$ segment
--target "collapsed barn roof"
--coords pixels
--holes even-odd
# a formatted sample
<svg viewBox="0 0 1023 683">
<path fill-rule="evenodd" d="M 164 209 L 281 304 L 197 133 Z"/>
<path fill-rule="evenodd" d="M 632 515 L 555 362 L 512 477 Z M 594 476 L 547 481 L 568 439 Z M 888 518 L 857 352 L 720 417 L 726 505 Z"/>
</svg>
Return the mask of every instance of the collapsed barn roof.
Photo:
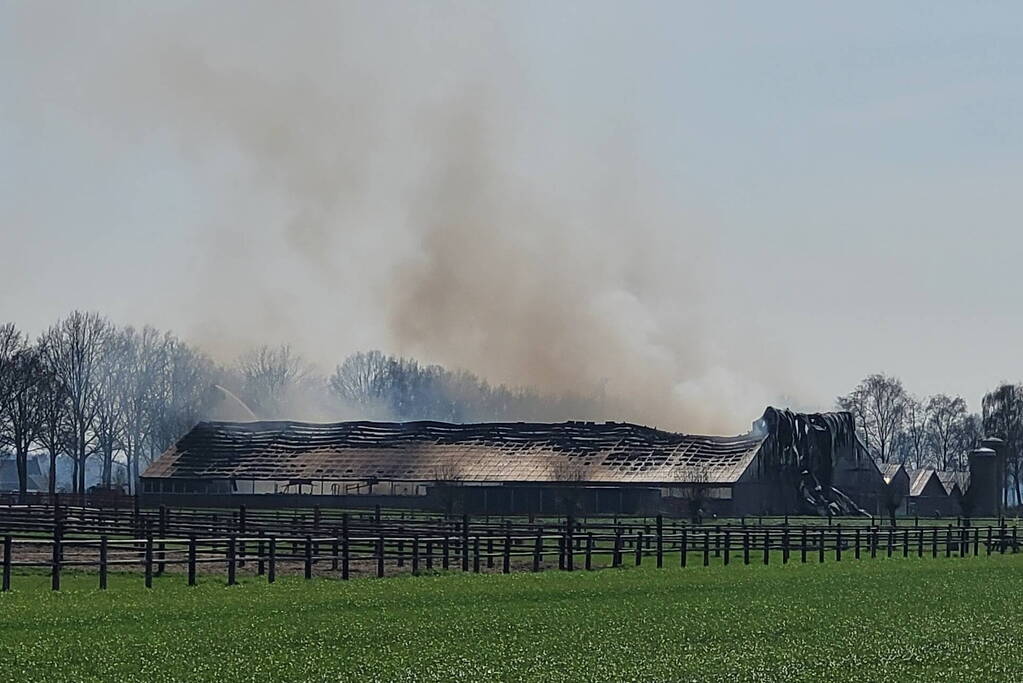
<svg viewBox="0 0 1023 683">
<path fill-rule="evenodd" d="M 565 482 L 648 485 L 690 481 L 723 484 L 735 483 L 752 461 L 766 437 L 759 435 L 724 437 L 679 434 L 621 422 L 505 423 L 459 424 L 426 421 L 397 423 L 359 421 L 324 424 L 285 421 L 261 422 L 201 422 L 152 464 L 141 476 L 148 478 L 291 480 L 356 480 L 494 482 Z"/>
</svg>

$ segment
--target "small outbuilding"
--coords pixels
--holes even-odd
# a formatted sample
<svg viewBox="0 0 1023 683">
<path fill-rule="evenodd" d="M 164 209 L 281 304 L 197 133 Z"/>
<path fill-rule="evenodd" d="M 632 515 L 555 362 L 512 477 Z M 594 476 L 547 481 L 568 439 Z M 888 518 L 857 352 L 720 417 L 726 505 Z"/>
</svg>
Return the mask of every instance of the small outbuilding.
<svg viewBox="0 0 1023 683">
<path fill-rule="evenodd" d="M 959 514 L 959 505 L 957 500 L 949 495 L 949 491 L 943 483 L 937 470 L 930 468 L 920 468 L 908 471 L 910 482 L 908 513 L 920 516 L 946 516 Z"/>
</svg>

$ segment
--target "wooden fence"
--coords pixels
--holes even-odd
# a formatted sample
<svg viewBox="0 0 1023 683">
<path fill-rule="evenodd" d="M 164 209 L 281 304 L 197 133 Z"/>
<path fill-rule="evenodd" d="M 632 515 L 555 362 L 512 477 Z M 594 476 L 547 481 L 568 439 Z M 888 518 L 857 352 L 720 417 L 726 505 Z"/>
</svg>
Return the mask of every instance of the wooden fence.
<svg viewBox="0 0 1023 683">
<path fill-rule="evenodd" d="M 69 569 L 96 572 L 100 588 L 106 588 L 110 571 L 142 573 L 146 587 L 167 571 L 183 574 L 191 586 L 199 573 L 225 575 L 228 584 L 236 583 L 239 571 L 264 577 L 272 583 L 280 573 L 347 578 L 436 571 L 495 572 L 592 569 L 650 562 L 661 568 L 670 562 L 682 567 L 718 563 L 822 562 L 883 557 L 966 557 L 1018 551 L 1017 527 L 1006 523 L 900 527 L 869 525 L 730 524 L 694 525 L 660 516 L 646 520 L 568 519 L 553 521 L 512 519 L 494 520 L 430 516 L 415 518 L 388 517 L 379 510 L 368 513 L 323 511 L 251 513 L 242 508 L 233 512 L 160 508 L 154 511 L 22 506 L 0 507 L 0 531 L 3 535 L 2 590 L 9 590 L 16 570 L 48 571 L 54 590 L 59 590 L 62 573 Z"/>
</svg>

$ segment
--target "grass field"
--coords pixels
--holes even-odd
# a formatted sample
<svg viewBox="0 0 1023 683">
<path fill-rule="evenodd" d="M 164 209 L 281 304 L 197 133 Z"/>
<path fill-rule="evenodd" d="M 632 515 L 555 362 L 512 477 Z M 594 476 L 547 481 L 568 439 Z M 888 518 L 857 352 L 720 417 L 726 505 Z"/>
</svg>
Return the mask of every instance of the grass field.
<svg viewBox="0 0 1023 683">
<path fill-rule="evenodd" d="M 63 592 L 50 593 L 47 576 L 16 576 L 15 592 L 0 595 L 0 660 L 6 681 L 462 680 L 830 680 L 873 681 L 896 680 L 1023 680 L 1023 554 L 963 559 L 899 559 L 807 565 L 655 569 L 647 567 L 591 572 L 496 575 L 451 575 L 351 581 L 284 579 L 271 586 L 253 579 L 231 588 L 215 577 L 189 589 L 180 576 L 162 576 L 148 592 L 136 576 L 112 576 L 110 591 L 94 590 L 95 576 L 65 575 Z"/>
</svg>

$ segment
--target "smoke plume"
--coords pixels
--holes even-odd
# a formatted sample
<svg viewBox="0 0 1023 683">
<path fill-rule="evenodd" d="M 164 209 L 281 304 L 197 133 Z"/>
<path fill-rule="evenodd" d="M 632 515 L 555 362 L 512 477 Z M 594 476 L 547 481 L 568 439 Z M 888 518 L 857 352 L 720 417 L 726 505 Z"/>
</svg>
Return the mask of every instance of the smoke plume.
<svg viewBox="0 0 1023 683">
<path fill-rule="evenodd" d="M 186 261 L 160 265 L 166 300 L 147 301 L 138 314 L 159 325 L 187 324 L 187 336 L 224 358 L 256 343 L 287 342 L 328 367 L 354 349 L 376 348 L 472 371 L 494 382 L 608 397 L 603 413 L 579 418 L 628 419 L 686 431 L 737 431 L 747 426 L 787 385 L 784 359 L 718 306 L 715 264 L 727 257 L 727 246 L 716 242 L 713 222 L 684 188 L 667 186 L 635 137 L 643 122 L 635 118 L 627 92 L 605 89 L 598 69 L 587 73 L 574 93 L 562 93 L 547 80 L 544 60 L 525 50 L 531 31 L 516 22 L 513 10 L 484 4 L 273 3 L 180 5 L 144 16 L 114 7 L 29 6 L 19 18 L 23 35 L 47 37 L 25 51 L 42 54 L 59 44 L 62 57 L 33 64 L 33 83 L 55 89 L 56 105 L 90 128 L 104 157 L 129 158 L 145 153 L 174 169 L 169 180 L 154 173 L 154 182 L 183 183 L 180 228 L 189 238 Z M 151 320 L 160 307 L 179 318 Z"/>
</svg>

